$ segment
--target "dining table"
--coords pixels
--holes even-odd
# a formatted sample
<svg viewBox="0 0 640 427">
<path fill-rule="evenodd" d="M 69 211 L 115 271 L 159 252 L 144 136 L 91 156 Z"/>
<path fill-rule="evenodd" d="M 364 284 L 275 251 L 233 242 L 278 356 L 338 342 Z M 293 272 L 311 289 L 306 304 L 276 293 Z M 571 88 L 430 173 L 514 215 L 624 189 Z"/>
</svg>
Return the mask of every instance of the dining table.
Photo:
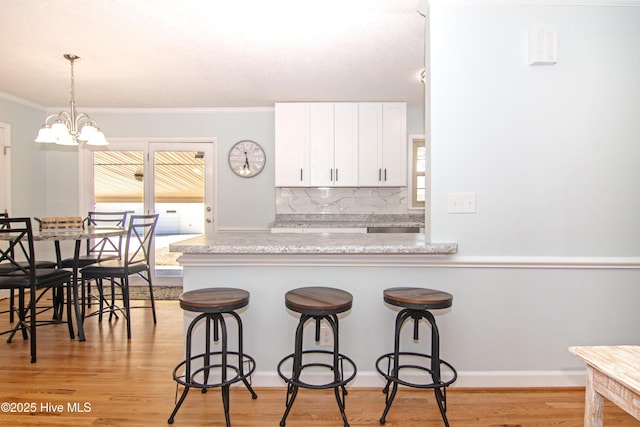
<svg viewBox="0 0 640 427">
<path fill-rule="evenodd" d="M 78 337 L 80 341 L 86 341 L 83 325 L 83 314 L 80 305 L 78 289 L 79 287 L 79 260 L 82 243 L 84 241 L 95 239 L 97 240 L 110 237 L 124 236 L 127 230 L 123 227 L 89 226 L 84 228 L 46 228 L 38 231 L 34 230 L 33 237 L 34 241 L 53 241 L 56 255 L 56 260 L 58 268 L 62 268 L 62 259 L 61 246 L 60 242 L 65 241 L 74 241 L 73 269 L 72 282 L 72 297 L 73 301 L 78 333 Z"/>
</svg>

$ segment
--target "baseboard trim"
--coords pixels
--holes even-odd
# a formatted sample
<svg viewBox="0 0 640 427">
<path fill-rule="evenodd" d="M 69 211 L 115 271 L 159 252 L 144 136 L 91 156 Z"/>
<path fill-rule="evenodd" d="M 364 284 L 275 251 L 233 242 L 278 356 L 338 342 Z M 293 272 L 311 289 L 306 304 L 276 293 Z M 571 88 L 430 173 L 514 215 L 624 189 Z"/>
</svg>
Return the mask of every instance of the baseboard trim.
<svg viewBox="0 0 640 427">
<path fill-rule="evenodd" d="M 458 373 L 458 380 L 450 387 L 463 388 L 529 388 L 584 387 L 586 379 L 586 371 L 463 371 Z M 374 371 L 359 371 L 355 379 L 350 383 L 348 387 L 361 388 L 382 388 L 385 382 L 383 377 Z M 276 372 L 264 371 L 256 371 L 252 377 L 252 384 L 256 387 L 284 387 L 285 383 Z M 315 376 L 319 383 L 323 380 L 330 380 L 326 374 L 319 374 Z"/>
</svg>

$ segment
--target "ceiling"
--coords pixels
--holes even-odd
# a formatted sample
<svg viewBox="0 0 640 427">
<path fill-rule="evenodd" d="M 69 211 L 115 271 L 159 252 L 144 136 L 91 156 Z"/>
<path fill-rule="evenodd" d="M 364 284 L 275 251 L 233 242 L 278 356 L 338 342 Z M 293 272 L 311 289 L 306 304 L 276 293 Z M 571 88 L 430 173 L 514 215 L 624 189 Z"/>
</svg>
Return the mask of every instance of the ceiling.
<svg viewBox="0 0 640 427">
<path fill-rule="evenodd" d="M 425 18 L 417 12 L 419 0 L 108 0 L 0 0 L 0 93 L 46 108 L 68 107 L 70 88 L 70 66 L 62 54 L 71 53 L 82 57 L 75 65 L 75 89 L 78 109 L 89 108 L 185 108 L 270 107 L 277 101 L 405 101 L 411 106 L 423 106 L 424 92 L 419 75 L 424 66 L 424 38 Z"/>
</svg>

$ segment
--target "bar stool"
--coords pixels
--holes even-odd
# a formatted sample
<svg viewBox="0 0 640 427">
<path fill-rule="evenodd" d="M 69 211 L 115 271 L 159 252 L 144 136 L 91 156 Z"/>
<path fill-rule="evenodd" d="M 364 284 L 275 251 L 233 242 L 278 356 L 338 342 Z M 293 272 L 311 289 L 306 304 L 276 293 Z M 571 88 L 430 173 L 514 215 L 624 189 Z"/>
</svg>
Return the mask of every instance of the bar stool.
<svg viewBox="0 0 640 427">
<path fill-rule="evenodd" d="M 436 290 L 412 287 L 399 287 L 387 289 L 383 292 L 385 303 L 403 308 L 397 315 L 395 323 L 395 337 L 394 352 L 385 354 L 379 357 L 376 362 L 377 371 L 386 378 L 387 382 L 383 390 L 386 406 L 380 420 L 380 424 L 385 424 L 386 417 L 396 395 L 399 384 L 414 388 L 433 389 L 438 406 L 445 425 L 449 426 L 448 420 L 446 416 L 446 388 L 456 380 L 457 373 L 453 366 L 439 357 L 439 334 L 434 317 L 430 310 L 441 309 L 451 307 L 453 299 L 452 295 L 446 292 Z M 410 319 L 414 319 L 413 339 L 418 340 L 419 320 L 425 318 L 431 327 L 431 355 L 421 353 L 400 351 L 400 333 L 403 325 Z M 402 369 L 429 373 L 427 382 L 420 382 L 416 379 L 401 378 Z M 447 366 L 446 378 L 442 378 L 442 366 Z M 382 366 L 386 360 L 386 367 Z"/>
<path fill-rule="evenodd" d="M 345 385 L 356 376 L 356 364 L 349 358 L 339 352 L 339 327 L 337 314 L 348 311 L 352 306 L 352 295 L 348 292 L 337 289 L 325 287 L 307 287 L 291 290 L 285 294 L 285 304 L 288 309 L 300 313 L 300 317 L 295 336 L 295 352 L 287 356 L 278 363 L 278 372 L 280 376 L 287 384 L 286 409 L 280 422 L 280 426 L 285 426 L 286 420 L 300 387 L 312 389 L 326 389 L 333 388 L 338 405 L 345 427 L 349 426 L 345 412 L 345 397 L 347 393 Z M 330 326 L 333 334 L 333 350 L 303 350 L 303 332 L 305 323 L 311 319 L 315 320 L 315 341 L 319 343 L 321 324 L 323 320 Z M 333 380 L 323 384 L 313 384 L 300 379 L 305 368 L 325 368 L 333 372 Z M 283 365 L 288 361 L 292 361 L 291 374 L 283 374 Z"/>
<path fill-rule="evenodd" d="M 175 416 L 186 397 L 190 387 L 199 388 L 204 393 L 210 388 L 221 387 L 223 405 L 225 414 L 226 426 L 230 427 L 229 408 L 229 388 L 231 384 L 242 381 L 251 394 L 253 399 L 258 398 L 247 378 L 255 371 L 255 360 L 243 352 L 243 332 L 241 319 L 235 311 L 248 305 L 249 299 L 249 292 L 240 289 L 228 288 L 210 288 L 185 292 L 179 296 L 181 309 L 201 313 L 188 326 L 186 336 L 186 358 L 173 370 L 173 377 L 176 382 L 176 398 L 178 389 L 178 384 L 182 384 L 185 388 L 168 420 L 169 425 L 173 423 Z M 192 356 L 191 351 L 192 333 L 196 324 L 205 319 L 205 352 Z M 227 347 L 227 331 L 224 315 L 233 317 L 237 323 L 238 335 L 238 351 L 229 351 Z M 213 340 L 217 342 L 221 339 L 219 351 L 211 351 L 211 327 L 213 323 Z M 195 369 L 191 366 L 194 361 L 202 362 L 202 367 Z M 244 364 L 248 364 L 248 370 L 244 369 Z"/>
</svg>

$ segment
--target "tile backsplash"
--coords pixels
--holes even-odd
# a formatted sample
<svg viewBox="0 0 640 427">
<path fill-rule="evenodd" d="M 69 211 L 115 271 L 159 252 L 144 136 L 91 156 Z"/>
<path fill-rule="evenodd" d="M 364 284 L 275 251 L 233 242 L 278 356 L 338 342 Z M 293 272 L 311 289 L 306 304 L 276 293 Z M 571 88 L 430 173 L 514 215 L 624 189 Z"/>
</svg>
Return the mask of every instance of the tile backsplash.
<svg viewBox="0 0 640 427">
<path fill-rule="evenodd" d="M 406 187 L 379 187 L 377 188 L 276 188 L 276 214 L 404 214 L 408 212 L 408 191 Z"/>
</svg>

